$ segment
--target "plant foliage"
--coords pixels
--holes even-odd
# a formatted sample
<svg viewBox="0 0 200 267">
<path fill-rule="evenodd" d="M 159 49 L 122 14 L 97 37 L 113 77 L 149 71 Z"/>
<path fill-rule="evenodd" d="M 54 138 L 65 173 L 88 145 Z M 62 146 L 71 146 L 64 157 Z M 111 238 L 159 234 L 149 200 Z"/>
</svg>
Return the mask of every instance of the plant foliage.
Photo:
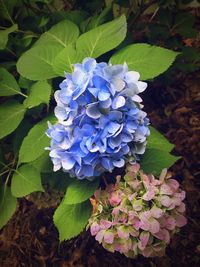
<svg viewBox="0 0 200 267">
<path fill-rule="evenodd" d="M 22 1 L 9 0 L 9 1 L 0 0 L 1 25 L 0 30 L 0 96 L 2 97 L 0 109 L 0 136 L 2 147 L 0 195 L 0 228 L 4 226 L 15 211 L 17 204 L 17 197 L 23 197 L 35 191 L 43 191 L 44 179 L 44 174 L 49 177 L 44 181 L 51 184 L 52 188 L 56 184 L 50 181 L 59 181 L 60 173 L 53 174 L 52 166 L 45 148 L 49 146 L 49 140 L 45 133 L 47 128 L 47 121 L 54 123 L 55 119 L 52 115 L 54 104 L 53 99 L 54 91 L 58 89 L 58 85 L 65 71 L 72 72 L 74 63 L 81 62 L 84 57 L 93 57 L 100 61 L 109 61 L 113 64 L 122 64 L 126 62 L 131 70 L 139 71 L 143 80 L 152 80 L 171 67 L 177 56 L 179 64 L 189 54 L 193 53 L 193 60 L 191 68 L 195 69 L 196 52 L 184 48 L 179 44 L 176 52 L 160 46 L 160 42 L 154 40 L 171 39 L 165 34 L 167 26 L 183 38 L 189 38 L 197 33 L 192 29 L 195 20 L 192 15 L 181 15 L 176 17 L 175 21 L 171 21 L 170 15 L 171 7 L 160 4 L 160 9 L 154 20 L 147 26 L 149 44 L 137 43 L 135 37 L 131 41 L 125 36 L 130 36 L 130 30 L 127 35 L 127 18 L 130 19 L 129 15 L 134 13 L 134 20 L 138 16 L 131 10 L 130 14 L 124 15 L 130 6 L 125 6 L 122 13 L 116 11 L 116 5 L 109 5 L 105 7 L 102 1 L 93 6 L 86 5 L 83 10 L 60 11 L 56 9 L 56 1 L 26 1 L 25 7 Z M 78 181 L 64 173 L 67 183 L 60 183 L 56 188 L 62 189 L 65 193 L 63 200 L 54 213 L 54 223 L 58 229 L 61 241 L 72 238 L 80 233 L 86 225 L 91 213 L 91 206 L 89 200 L 98 186 L 99 179 L 92 182 L 86 181 Z M 159 174 L 163 168 L 171 166 L 178 158 L 171 154 L 173 146 L 157 131 L 151 126 L 151 134 L 149 138 L 146 152 L 141 160 L 141 165 L 144 171 Z M 167 48 L 175 47 L 170 43 Z M 136 28 L 139 32 L 139 23 Z M 154 30 L 159 26 L 160 30 Z M 168 13 L 161 13 L 167 10 Z M 163 35 L 158 38 L 158 34 Z"/>
</svg>

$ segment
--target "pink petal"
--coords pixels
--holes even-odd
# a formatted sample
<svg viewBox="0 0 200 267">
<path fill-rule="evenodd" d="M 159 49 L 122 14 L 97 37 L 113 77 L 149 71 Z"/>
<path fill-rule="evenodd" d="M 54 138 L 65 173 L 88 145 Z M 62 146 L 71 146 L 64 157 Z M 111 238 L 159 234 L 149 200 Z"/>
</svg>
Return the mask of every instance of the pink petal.
<svg viewBox="0 0 200 267">
<path fill-rule="evenodd" d="M 95 238 L 99 243 L 102 243 L 103 238 L 106 231 L 107 230 L 100 230 L 97 234 Z"/>
<path fill-rule="evenodd" d="M 176 206 L 180 206 L 182 202 L 180 197 L 179 196 L 175 196 L 171 199 L 172 201 L 172 203 L 174 204 L 174 208 Z"/>
<path fill-rule="evenodd" d="M 186 192 L 182 190 L 180 194 L 181 200 L 183 201 L 184 200 L 186 196 Z"/>
<path fill-rule="evenodd" d="M 101 219 L 100 222 L 100 226 L 101 228 L 107 230 L 105 229 L 109 229 L 112 225 L 112 222 L 111 222 L 107 220 Z"/>
<path fill-rule="evenodd" d="M 134 218 L 136 214 L 134 211 L 129 211 L 128 213 L 128 217 L 129 221 L 132 221 Z"/>
<path fill-rule="evenodd" d="M 161 240 L 166 242 L 168 244 L 170 241 L 170 237 L 169 232 L 165 229 L 160 229 L 160 231 L 154 234 L 155 237 Z"/>
<path fill-rule="evenodd" d="M 163 215 L 164 211 L 161 209 L 155 206 L 154 205 L 151 209 L 151 213 L 154 218 L 159 218 Z"/>
<path fill-rule="evenodd" d="M 114 209 L 113 207 L 112 215 L 117 216 L 119 215 L 120 209 L 119 207 L 115 207 Z"/>
<path fill-rule="evenodd" d="M 125 227 L 123 226 L 119 226 L 117 230 L 117 233 L 120 239 L 121 238 L 127 240 L 129 237 L 129 233 Z"/>
<path fill-rule="evenodd" d="M 160 194 L 172 195 L 173 193 L 172 189 L 170 188 L 171 187 L 166 184 L 162 184 L 160 190 Z"/>
<path fill-rule="evenodd" d="M 170 206 L 172 201 L 171 200 L 169 196 L 163 195 L 164 196 L 160 196 L 159 199 L 162 205 L 166 207 L 169 207 Z"/>
<path fill-rule="evenodd" d="M 140 182 L 138 181 L 129 181 L 128 183 L 133 189 L 137 190 L 140 185 Z"/>
<path fill-rule="evenodd" d="M 176 220 L 171 216 L 169 216 L 166 220 L 165 227 L 169 230 L 174 230 L 176 226 Z"/>
<path fill-rule="evenodd" d="M 108 231 L 106 231 L 104 235 L 104 239 L 105 243 L 110 244 L 112 244 L 114 240 L 114 234 L 112 232 Z"/>
<path fill-rule="evenodd" d="M 177 209 L 177 211 L 181 213 L 185 212 L 185 204 L 184 205 L 183 201 Z"/>
<path fill-rule="evenodd" d="M 148 176 L 141 172 L 140 175 L 143 182 L 147 187 L 150 183 L 150 179 L 151 181 L 150 176 Z"/>
<path fill-rule="evenodd" d="M 149 232 L 148 232 L 143 231 L 142 233 L 141 231 L 140 237 L 141 245 L 144 249 L 145 248 L 149 240 L 150 235 Z"/>
<path fill-rule="evenodd" d="M 132 223 L 133 227 L 137 230 L 139 230 L 139 228 L 140 228 L 142 224 L 140 220 L 138 218 L 134 218 L 133 222 Z"/>
<path fill-rule="evenodd" d="M 129 230 L 129 232 L 131 236 L 136 237 L 140 236 L 139 235 L 139 231 L 137 231 L 134 227 L 133 229 L 130 225 Z"/>
<path fill-rule="evenodd" d="M 111 206 L 117 206 L 121 201 L 121 197 L 120 197 L 118 192 L 112 192 L 109 198 L 109 202 Z"/>
<path fill-rule="evenodd" d="M 141 254 L 145 257 L 149 257 L 152 256 L 153 252 L 153 249 L 150 247 L 148 247 L 144 249 Z"/>
<path fill-rule="evenodd" d="M 168 185 L 175 191 L 179 188 L 179 184 L 178 181 L 177 181 L 174 179 L 169 179 L 167 182 Z"/>
<path fill-rule="evenodd" d="M 178 227 L 181 227 L 187 224 L 187 220 L 183 215 L 179 214 L 178 214 L 175 216 L 176 224 Z"/>
<path fill-rule="evenodd" d="M 148 201 L 152 200 L 154 198 L 155 194 L 155 192 L 154 187 L 150 187 L 146 193 L 144 194 L 142 198 L 144 199 L 142 200 Z"/>
<path fill-rule="evenodd" d="M 128 167 L 128 171 L 132 172 L 133 173 L 137 173 L 139 171 L 140 167 L 141 166 L 137 163 L 136 163 L 132 165 L 129 165 Z"/>
<path fill-rule="evenodd" d="M 159 223 L 156 219 L 152 218 L 149 220 L 150 224 L 149 231 L 153 234 L 159 232 L 160 228 L 160 224 Z"/>
<path fill-rule="evenodd" d="M 97 234 L 100 229 L 100 227 L 98 223 L 95 222 L 91 225 L 90 230 L 92 236 L 93 236 Z"/>
</svg>

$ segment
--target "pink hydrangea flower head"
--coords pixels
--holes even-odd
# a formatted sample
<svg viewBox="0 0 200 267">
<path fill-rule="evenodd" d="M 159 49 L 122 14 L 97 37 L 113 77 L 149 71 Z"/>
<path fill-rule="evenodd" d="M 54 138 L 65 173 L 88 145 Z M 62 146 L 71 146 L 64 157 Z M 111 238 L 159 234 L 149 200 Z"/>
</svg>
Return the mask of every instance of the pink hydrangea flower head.
<svg viewBox="0 0 200 267">
<path fill-rule="evenodd" d="M 94 198 L 92 202 L 96 205 L 88 224 L 91 234 L 103 247 L 111 252 L 117 251 L 126 256 L 133 258 L 140 254 L 145 257 L 160 256 L 164 255 L 166 247 L 170 242 L 170 240 L 175 233 L 178 232 L 180 227 L 184 226 L 187 222 L 183 213 L 185 212 L 185 205 L 183 201 L 185 197 L 185 192 L 179 188 L 179 184 L 176 180 L 172 179 L 166 169 L 162 170 L 159 180 L 152 175 L 146 175 L 140 168 L 139 164 L 127 166 L 127 171 L 123 179 L 118 178 L 115 185 L 109 185 L 103 190 L 99 190 L 94 194 Z"/>
</svg>

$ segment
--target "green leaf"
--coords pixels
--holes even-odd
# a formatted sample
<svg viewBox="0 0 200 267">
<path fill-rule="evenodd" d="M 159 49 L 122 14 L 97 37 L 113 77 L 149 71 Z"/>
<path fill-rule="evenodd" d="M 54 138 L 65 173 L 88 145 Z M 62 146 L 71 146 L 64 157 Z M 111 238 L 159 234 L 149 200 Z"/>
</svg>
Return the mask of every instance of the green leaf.
<svg viewBox="0 0 200 267">
<path fill-rule="evenodd" d="M 150 135 L 148 139 L 147 146 L 147 148 L 151 148 L 151 149 L 156 147 L 157 148 L 162 148 L 163 151 L 167 151 L 167 152 L 171 151 L 174 147 L 174 145 L 167 140 L 161 133 L 154 128 L 154 127 L 151 126 L 149 127 L 150 131 Z"/>
<path fill-rule="evenodd" d="M 15 172 L 12 178 L 11 185 L 11 190 L 12 194 L 16 197 L 23 197 L 31 193 L 36 191 L 40 191 L 44 192 L 41 182 L 41 179 L 39 171 L 29 164 L 22 165 L 19 169 L 15 170 Z"/>
<path fill-rule="evenodd" d="M 41 80 L 50 79 L 56 77 L 56 75 L 52 67 L 52 63 L 57 54 L 62 50 L 60 47 L 55 44 L 54 45 L 50 44 L 51 45 L 47 44 L 46 45 L 42 44 L 44 45 L 39 45 L 32 48 L 24 53 L 19 59 L 17 63 L 17 71 L 24 77 L 31 80 L 38 81 L 36 80 Z"/>
<path fill-rule="evenodd" d="M 20 76 L 18 82 L 19 86 L 22 88 L 28 89 L 29 90 L 31 86 L 31 84 L 32 86 L 34 82 L 25 78 L 22 76 Z"/>
<path fill-rule="evenodd" d="M 128 64 L 129 70 L 133 70 L 139 72 L 142 80 L 146 80 L 154 78 L 167 70 L 171 65 L 174 61 L 176 57 L 179 53 L 163 48 L 156 46 L 152 46 L 148 44 L 134 44 L 126 47 L 121 50 L 112 56 L 110 60 L 111 64 L 122 64 L 125 62 Z"/>
<path fill-rule="evenodd" d="M 64 204 L 75 204 L 80 203 L 87 200 L 88 199 L 92 196 L 94 192 L 97 188 L 99 184 L 99 179 L 95 179 L 94 181 L 82 180 L 77 180 L 73 182 L 68 186 L 65 196 L 64 200 Z"/>
<path fill-rule="evenodd" d="M 141 164 L 141 168 L 147 173 L 151 173 L 157 175 L 159 175 L 164 168 L 168 168 L 174 164 L 179 158 L 170 154 L 171 151 L 174 147 L 174 145 L 169 142 L 166 138 L 155 129 L 152 127 L 150 127 L 150 131 L 151 133 L 148 139 L 147 146 L 146 150 L 143 156 L 142 156 L 140 164 Z"/>
<path fill-rule="evenodd" d="M 46 131 L 48 127 L 47 125 L 47 121 L 51 121 L 52 122 L 56 118 L 49 116 L 38 123 L 30 130 L 28 134 L 24 139 L 21 146 L 19 153 L 19 163 L 31 162 L 35 160 L 41 156 L 45 151 L 45 147 L 48 147 L 50 143 L 50 139 L 46 136 Z"/>
<path fill-rule="evenodd" d="M 17 94 L 21 94 L 20 88 L 15 79 L 5 68 L 0 68 L 0 96 L 8 96 Z"/>
<path fill-rule="evenodd" d="M 76 24 L 68 20 L 64 20 L 55 25 L 48 31 L 41 35 L 41 36 L 34 46 L 50 44 L 59 46 L 62 48 L 64 48 L 69 45 L 75 43 L 79 35 L 79 29 Z"/>
<path fill-rule="evenodd" d="M 0 126 L 1 124 L 0 131 L 0 138 L 2 138 L 9 134 L 15 130 L 22 120 L 24 116 L 24 114 L 26 110 L 23 105 L 22 105 L 16 101 L 12 100 L 14 101 L 9 101 L 5 103 L 0 106 Z"/>
<path fill-rule="evenodd" d="M 62 202 L 56 210 L 53 217 L 55 226 L 56 226 L 59 232 L 59 237 L 60 241 L 67 240 L 68 240 L 80 234 L 84 228 L 87 224 L 89 218 L 90 218 L 92 210 L 92 207 L 89 201 L 88 201 L 78 204 L 71 205 L 67 205 Z"/>
<path fill-rule="evenodd" d="M 15 130 L 14 135 L 12 139 L 13 149 L 13 151 L 15 155 L 15 157 L 18 157 L 19 150 L 21 146 L 22 142 L 24 138 L 28 133 L 31 128 L 32 128 L 32 124 L 30 123 L 28 119 L 24 118 L 20 124 L 19 125 L 17 129 Z"/>
<path fill-rule="evenodd" d="M 81 35 L 78 39 L 76 45 L 77 50 L 82 53 L 85 57 L 87 56 L 96 58 L 97 57 L 111 50 L 120 44 L 124 39 L 126 35 L 127 26 L 126 23 L 126 19 L 124 15 L 119 18 L 107 23 L 97 27 Z"/>
<path fill-rule="evenodd" d="M 75 42 L 79 35 L 79 30 L 77 26 L 73 23 L 67 20 L 64 20 L 55 25 L 48 31 L 41 35 L 39 39 L 30 50 L 26 51 L 19 59 L 17 63 L 17 69 L 20 74 L 24 77 L 31 80 L 41 80 L 50 79 L 56 77 L 56 75 L 52 67 L 52 63 L 57 54 L 62 51 L 65 47 Z"/>
<path fill-rule="evenodd" d="M 108 6 L 104 9 L 102 11 L 100 14 L 101 15 L 96 15 L 90 18 L 89 18 L 90 20 L 88 24 L 87 22 L 87 28 L 86 26 L 87 31 L 92 29 L 106 22 L 107 22 L 108 19 L 112 13 L 112 8 L 111 8 L 112 6 L 110 5 Z"/>
<path fill-rule="evenodd" d="M 64 72 L 71 72 L 73 71 L 73 67 L 72 64 L 76 63 L 81 62 L 84 57 L 84 56 L 79 53 L 71 46 L 68 46 L 62 50 L 55 58 L 53 62 L 53 69 L 55 72 L 57 74 L 64 77 Z"/>
<path fill-rule="evenodd" d="M 66 192 L 66 188 L 68 187 L 70 183 L 74 181 L 74 179 L 68 175 L 70 174 L 65 172 L 64 172 L 61 170 L 60 170 L 56 172 L 41 172 L 42 180 L 42 184 L 47 185 L 49 189 L 50 188 L 51 188 L 57 191 L 60 191 L 64 193 Z"/>
<path fill-rule="evenodd" d="M 50 84 L 46 81 L 38 81 L 31 86 L 29 95 L 27 99 L 25 99 L 24 103 L 25 107 L 30 108 L 40 105 L 42 103 L 49 104 L 51 92 L 51 88 Z"/>
<path fill-rule="evenodd" d="M 53 171 L 53 165 L 49 155 L 49 151 L 45 151 L 39 158 L 32 162 L 30 164 L 40 172 L 45 173 L 49 173 Z"/>
<path fill-rule="evenodd" d="M 7 223 L 14 213 L 16 209 L 17 205 L 17 199 L 13 196 L 12 196 L 10 188 L 5 185 L 1 184 L 0 185 L 0 215 L 1 213 L 0 220 L 0 229 Z"/>
<path fill-rule="evenodd" d="M 15 4 L 16 6 L 17 0 L 0 0 L 0 15 L 2 18 L 10 20 L 13 25 L 14 23 L 12 19 L 12 15 Z"/>
<path fill-rule="evenodd" d="M 184 13 L 177 14 L 177 16 L 175 18 L 175 24 L 173 28 L 174 28 L 176 32 L 177 32 L 181 35 L 187 38 L 195 38 L 198 32 L 195 28 L 194 30 L 195 16 L 190 13 L 182 12 Z"/>
<path fill-rule="evenodd" d="M 157 148 L 153 148 L 149 149 L 147 148 L 144 155 L 143 155 L 140 163 L 143 170 L 145 172 L 149 174 L 159 175 L 164 168 L 168 168 L 174 164 L 179 158 L 170 154 L 170 153 L 161 149 Z"/>
<path fill-rule="evenodd" d="M 11 27 L 4 30 L 1 30 L 0 33 L 0 50 L 6 49 L 4 48 L 6 47 L 8 40 L 8 35 L 13 32 L 17 30 L 18 28 L 17 24 L 12 25 Z"/>
</svg>

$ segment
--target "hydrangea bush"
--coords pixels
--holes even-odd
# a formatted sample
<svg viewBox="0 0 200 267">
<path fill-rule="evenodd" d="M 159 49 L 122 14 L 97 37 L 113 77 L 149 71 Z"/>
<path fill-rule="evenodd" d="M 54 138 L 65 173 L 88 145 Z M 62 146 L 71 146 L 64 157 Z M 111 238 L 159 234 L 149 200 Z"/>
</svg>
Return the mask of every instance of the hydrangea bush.
<svg viewBox="0 0 200 267">
<path fill-rule="evenodd" d="M 185 205 L 183 201 L 185 197 L 185 191 L 181 190 L 177 181 L 171 178 L 166 169 L 162 170 L 159 180 L 152 175 L 146 175 L 140 168 L 139 164 L 128 165 L 126 174 L 123 181 L 118 176 L 116 184 L 109 184 L 104 190 L 98 189 L 95 193 L 95 199 L 92 200 L 94 211 L 92 216 L 89 221 L 91 235 L 108 250 L 112 252 L 117 251 L 129 257 L 135 257 L 140 254 L 146 257 L 159 256 L 164 255 L 166 246 L 169 244 L 170 240 L 175 233 L 179 231 L 179 228 L 186 224 L 186 219 L 183 214 L 185 211 Z"/>
<path fill-rule="evenodd" d="M 170 154 L 174 146 L 156 130 L 150 126 L 147 114 L 143 111 L 142 100 L 139 95 L 148 87 L 145 81 L 152 80 L 168 69 L 179 53 L 163 48 L 146 44 L 130 44 L 126 46 L 128 39 L 120 46 L 118 45 L 126 38 L 127 26 L 125 14 L 117 18 L 107 16 L 109 8 L 101 14 L 92 18 L 81 17 L 81 12 L 68 14 L 69 21 L 51 13 L 50 17 L 34 24 L 30 31 L 21 28 L 24 19 L 17 21 L 17 16 L 11 17 L 15 7 L 10 3 L 2 25 L 8 25 L 0 31 L 1 39 L 0 49 L 7 49 L 4 59 L 9 55 L 15 57 L 9 62 L 2 62 L 0 70 L 0 96 L 3 96 L 0 112 L 0 137 L 3 141 L 2 151 L 0 151 L 0 174 L 2 178 L 0 182 L 0 229 L 6 224 L 17 208 L 17 198 L 25 197 L 39 203 L 46 202 L 44 206 L 59 202 L 53 217 L 54 223 L 58 230 L 60 241 L 67 240 L 79 235 L 89 222 L 92 234 L 107 250 L 120 252 L 127 256 L 133 257 L 139 254 L 150 256 L 162 254 L 172 235 L 185 223 L 183 199 L 185 193 L 179 189 L 178 183 L 162 174 L 160 180 L 144 173 L 155 173 L 159 175 L 162 169 L 171 167 L 178 158 Z M 123 172 L 130 161 L 134 165 L 128 167 L 125 177 L 116 183 L 112 184 L 116 172 Z M 96 190 L 95 197 L 96 207 L 93 215 L 90 200 Z M 104 190 L 104 178 L 109 176 L 108 185 Z M 54 104 L 54 96 L 56 101 L 56 108 Z M 44 151 L 47 146 L 50 151 Z M 138 161 L 142 170 L 139 170 Z M 37 31 L 32 33 L 40 25 Z"/>
<path fill-rule="evenodd" d="M 141 105 L 142 99 L 137 95 L 146 89 L 147 85 L 145 82 L 139 81 L 140 73 L 133 71 L 128 71 L 128 64 L 120 65 L 113 65 L 102 62 L 98 64 L 95 59 L 89 58 L 85 58 L 81 64 L 75 64 L 73 74 L 66 73 L 66 77 L 60 85 L 61 90 L 55 91 L 55 97 L 57 104 L 55 108 L 55 114 L 59 122 L 54 125 L 49 124 L 49 130 L 46 132 L 51 139 L 50 156 L 53 162 L 55 171 L 62 167 L 64 171 L 68 171 L 73 175 L 80 179 L 87 178 L 92 179 L 106 171 L 112 172 L 115 167 L 123 167 L 126 159 L 129 154 L 135 160 L 145 151 L 146 139 L 149 134 L 148 126 L 149 121 L 146 117 L 146 113 L 141 110 Z"/>
</svg>

